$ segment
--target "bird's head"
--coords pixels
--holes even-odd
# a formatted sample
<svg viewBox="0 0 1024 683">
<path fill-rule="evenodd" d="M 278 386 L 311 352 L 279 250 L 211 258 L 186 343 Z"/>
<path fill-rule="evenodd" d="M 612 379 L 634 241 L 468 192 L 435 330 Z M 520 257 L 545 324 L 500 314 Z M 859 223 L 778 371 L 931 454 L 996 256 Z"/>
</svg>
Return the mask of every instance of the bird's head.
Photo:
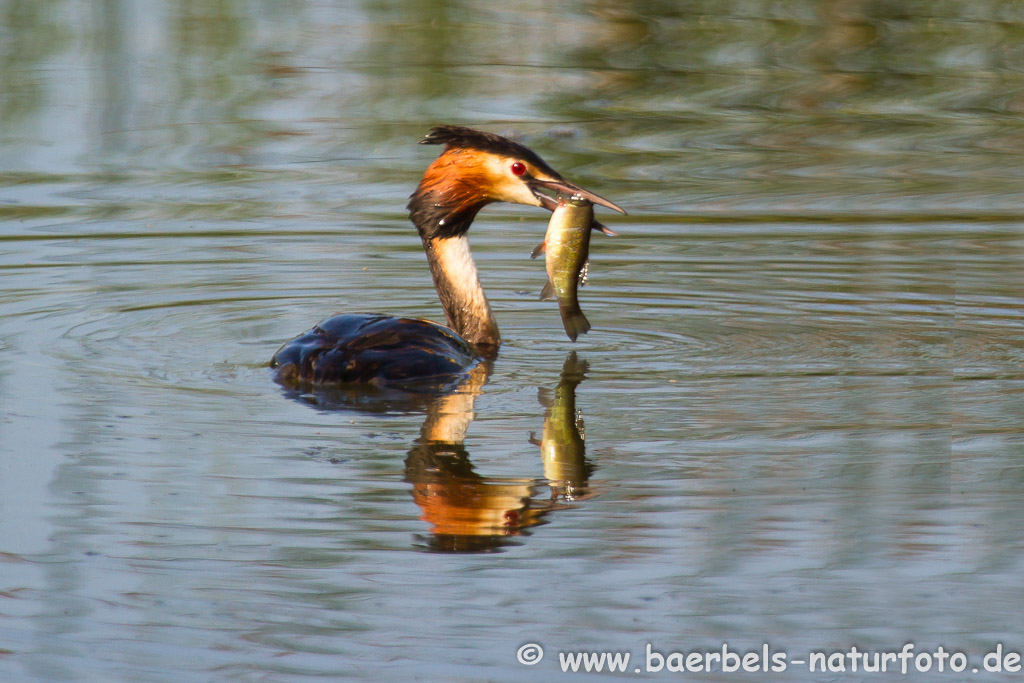
<svg viewBox="0 0 1024 683">
<path fill-rule="evenodd" d="M 410 217 L 423 236 L 443 238 L 464 234 L 480 209 L 489 203 L 502 201 L 553 209 L 557 202 L 543 190 L 564 194 L 577 195 L 622 213 L 626 212 L 613 203 L 566 180 L 530 149 L 499 135 L 459 126 L 445 125 L 432 128 L 420 144 L 444 144 L 445 148 L 441 155 L 429 166 L 409 203 Z"/>
</svg>

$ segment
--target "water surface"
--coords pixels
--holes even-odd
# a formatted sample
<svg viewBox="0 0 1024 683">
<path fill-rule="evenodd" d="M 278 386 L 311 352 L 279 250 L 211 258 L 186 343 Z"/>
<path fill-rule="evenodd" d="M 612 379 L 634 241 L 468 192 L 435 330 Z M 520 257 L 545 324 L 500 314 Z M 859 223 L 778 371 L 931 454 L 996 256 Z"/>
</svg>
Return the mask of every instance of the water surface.
<svg viewBox="0 0 1024 683">
<path fill-rule="evenodd" d="M 556 678 L 558 650 L 683 651 L 722 647 L 806 651 L 946 646 L 979 658 L 998 643 L 1020 651 L 1024 332 L 1022 197 L 1024 18 L 1016 2 L 579 3 L 486 9 L 462 3 L 349 3 L 27 2 L 0 1 L 0 662 L 4 680 L 354 679 L 502 681 Z M 594 329 L 574 345 L 564 337 L 555 304 L 536 300 L 546 276 L 529 254 L 544 232 L 546 214 L 530 207 L 491 206 L 475 223 L 470 239 L 506 343 L 489 374 L 444 401 L 407 405 L 288 393 L 274 383 L 265 364 L 280 344 L 336 311 L 441 317 L 421 248 L 402 207 L 436 149 L 415 144 L 433 123 L 464 123 L 515 136 L 572 179 L 630 209 L 630 216 L 600 215 L 621 236 L 593 238 L 591 278 L 580 299 Z M 521 644 L 541 643 L 548 656 L 531 669 L 515 661 Z M 822 676 L 788 671 L 785 680 L 820 680 Z"/>
</svg>

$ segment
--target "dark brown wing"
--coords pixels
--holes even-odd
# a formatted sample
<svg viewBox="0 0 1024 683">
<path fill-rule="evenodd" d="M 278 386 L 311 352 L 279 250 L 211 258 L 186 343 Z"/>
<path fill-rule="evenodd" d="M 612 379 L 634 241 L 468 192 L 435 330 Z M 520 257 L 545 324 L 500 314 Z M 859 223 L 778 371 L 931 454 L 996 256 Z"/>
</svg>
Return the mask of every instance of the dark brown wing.
<svg viewBox="0 0 1024 683">
<path fill-rule="evenodd" d="M 407 387 L 414 390 L 449 384 L 459 379 L 483 359 L 472 346 L 448 328 L 426 320 L 369 314 L 344 314 L 329 318 L 302 335 L 285 344 L 273 357 L 269 366 L 275 369 L 278 381 L 284 384 L 347 385 L 370 384 L 382 387 Z"/>
</svg>

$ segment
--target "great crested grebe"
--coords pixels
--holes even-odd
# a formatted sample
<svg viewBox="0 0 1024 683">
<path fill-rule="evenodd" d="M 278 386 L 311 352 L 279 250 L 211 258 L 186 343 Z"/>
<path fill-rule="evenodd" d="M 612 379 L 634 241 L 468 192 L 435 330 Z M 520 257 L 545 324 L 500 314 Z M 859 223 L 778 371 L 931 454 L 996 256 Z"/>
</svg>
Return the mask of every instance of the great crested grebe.
<svg viewBox="0 0 1024 683">
<path fill-rule="evenodd" d="M 500 136 L 460 126 L 445 125 L 432 128 L 420 144 L 445 144 L 443 152 L 426 170 L 407 207 L 424 246 L 437 293 L 445 313 L 448 328 L 427 320 L 372 314 L 339 314 L 328 319 L 281 347 L 269 363 L 282 383 L 403 385 L 425 381 L 433 384 L 459 375 L 486 359 L 495 357 L 501 341 L 496 322 L 482 287 L 468 246 L 467 231 L 478 212 L 489 203 L 503 201 L 554 209 L 558 202 L 541 190 L 578 196 L 625 214 L 623 208 L 567 181 L 527 147 Z M 608 230 L 596 222 L 595 229 Z"/>
</svg>

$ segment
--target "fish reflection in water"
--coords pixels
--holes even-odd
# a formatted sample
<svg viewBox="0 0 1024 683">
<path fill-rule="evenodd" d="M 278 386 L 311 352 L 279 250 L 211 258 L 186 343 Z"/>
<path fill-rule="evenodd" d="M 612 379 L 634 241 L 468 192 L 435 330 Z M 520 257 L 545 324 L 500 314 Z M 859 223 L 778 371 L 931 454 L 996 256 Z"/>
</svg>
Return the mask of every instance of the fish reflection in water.
<svg viewBox="0 0 1024 683">
<path fill-rule="evenodd" d="M 576 386 L 584 380 L 588 367 L 586 361 L 579 360 L 575 352 L 571 352 L 564 362 L 559 384 L 553 391 L 546 388 L 539 389 L 537 397 L 546 410 L 541 438 L 537 439 L 535 434 L 531 434 L 531 443 L 540 446 L 546 480 L 550 482 L 554 494 L 568 501 L 580 500 L 592 496 L 588 483 L 594 467 L 586 457 L 584 425 L 581 412 L 576 409 Z"/>
<path fill-rule="evenodd" d="M 458 385 L 441 392 L 368 391 L 366 387 L 348 389 L 343 387 L 325 388 L 312 385 L 285 387 L 287 396 L 325 410 L 355 410 L 377 412 L 396 410 L 425 412 L 425 420 L 405 462 L 405 477 L 412 487 L 412 497 L 422 511 L 421 519 L 430 525 L 430 532 L 422 537 L 425 547 L 438 552 L 491 552 L 514 543 L 531 528 L 542 524 L 549 513 L 592 495 L 588 483 L 594 467 L 586 457 L 582 421 L 574 400 L 577 385 L 584 380 L 587 366 L 573 351 L 566 359 L 556 388 L 540 387 L 537 395 L 546 412 L 540 438 L 531 432 L 530 443 L 540 446 L 545 477 L 487 477 L 476 472 L 463 441 L 474 416 L 474 405 L 491 373 L 492 363 L 482 363 L 471 370 Z"/>
</svg>

